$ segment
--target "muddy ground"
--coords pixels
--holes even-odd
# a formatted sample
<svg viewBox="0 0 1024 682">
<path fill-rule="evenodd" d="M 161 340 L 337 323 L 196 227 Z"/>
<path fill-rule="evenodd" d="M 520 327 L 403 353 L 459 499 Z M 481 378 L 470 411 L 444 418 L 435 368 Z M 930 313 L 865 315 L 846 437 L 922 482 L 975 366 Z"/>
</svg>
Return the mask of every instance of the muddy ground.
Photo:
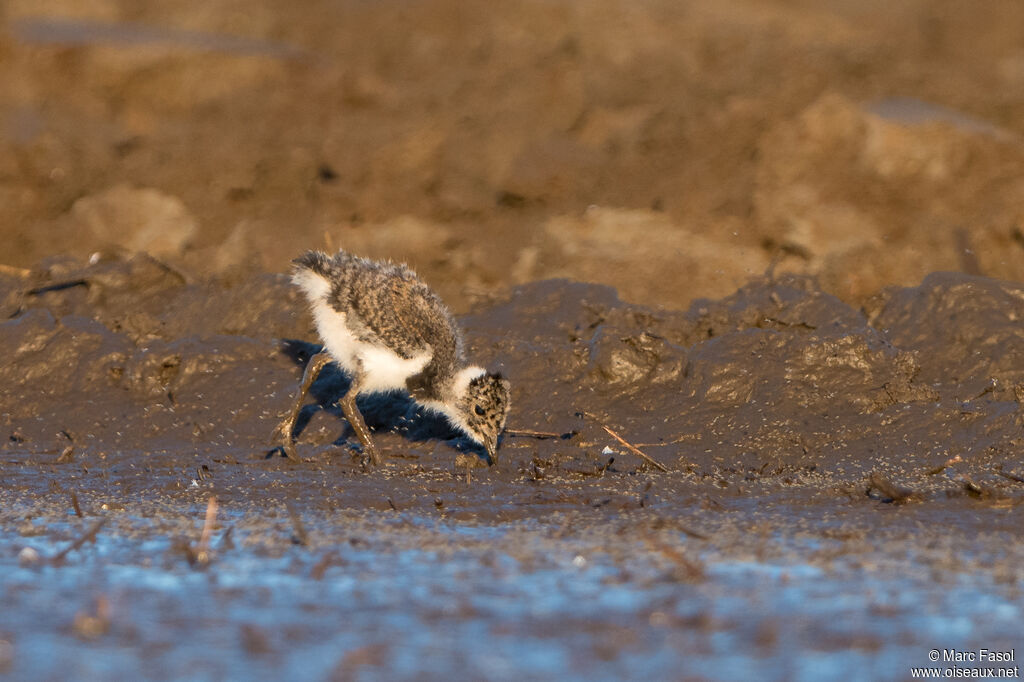
<svg viewBox="0 0 1024 682">
<path fill-rule="evenodd" d="M 3 6 L 0 78 L 0 672 L 15 679 L 719 679 L 905 679 L 935 651 L 1014 651 L 1014 660 L 958 664 L 1013 668 L 1024 654 L 1024 408 L 1024 81 L 1023 6 L 1016 2 L 525 2 L 225 3 L 7 1 Z M 513 407 L 498 466 L 487 468 L 471 445 L 401 396 L 360 401 L 387 464 L 367 469 L 336 403 L 347 378 L 327 370 L 299 422 L 298 461 L 287 460 L 269 439 L 317 342 L 309 314 L 282 272 L 303 248 L 340 248 L 411 262 L 459 313 L 471 356 L 513 380 Z"/>
</svg>

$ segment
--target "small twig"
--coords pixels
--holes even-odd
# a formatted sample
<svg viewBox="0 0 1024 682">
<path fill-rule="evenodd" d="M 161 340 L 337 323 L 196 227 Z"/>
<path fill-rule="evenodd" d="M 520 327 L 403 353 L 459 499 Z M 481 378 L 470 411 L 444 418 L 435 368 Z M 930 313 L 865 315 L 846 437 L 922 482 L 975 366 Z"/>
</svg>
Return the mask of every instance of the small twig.
<svg viewBox="0 0 1024 682">
<path fill-rule="evenodd" d="M 946 460 L 943 464 L 936 468 L 930 470 L 926 472 L 929 475 L 935 475 L 939 474 L 943 472 L 949 467 L 957 463 L 962 461 L 961 455 L 957 455 L 953 457 Z"/>
<path fill-rule="evenodd" d="M 645 443 L 633 443 L 637 447 L 655 447 L 666 446 L 680 443 L 685 441 L 696 440 L 700 440 L 700 434 L 685 434 L 677 438 L 669 441 Z"/>
<path fill-rule="evenodd" d="M 75 616 L 72 627 L 75 634 L 85 639 L 96 639 L 109 631 L 111 620 L 111 611 L 108 599 L 102 595 L 97 597 L 95 615 L 80 611 Z"/>
<path fill-rule="evenodd" d="M 302 523 L 301 518 L 298 513 L 291 504 L 286 502 L 285 506 L 288 512 L 293 528 L 294 534 L 292 539 L 294 543 L 304 546 L 308 546 L 308 535 Z"/>
<path fill-rule="evenodd" d="M 659 530 L 665 528 L 675 529 L 692 538 L 703 540 L 710 540 L 709 536 L 693 529 L 674 519 L 667 519 L 659 515 L 654 518 L 650 526 L 652 530 Z M 717 504 L 717 502 L 708 498 L 710 502 Z M 645 488 L 645 492 L 650 488 Z"/>
<path fill-rule="evenodd" d="M 913 490 L 898 485 L 893 483 L 877 472 L 872 472 L 869 478 L 869 489 L 875 489 L 892 502 L 897 504 L 905 502 L 912 498 L 915 494 Z"/>
<path fill-rule="evenodd" d="M 101 518 L 94 524 L 81 536 L 73 542 L 66 548 L 54 556 L 50 561 L 55 565 L 59 565 L 70 552 L 76 550 L 86 543 L 94 539 L 99 531 L 107 522 L 107 518 Z"/>
<path fill-rule="evenodd" d="M 646 454 L 625 440 L 593 414 L 585 412 L 582 414 L 598 422 L 604 430 L 626 448 L 663 472 L 669 473 L 669 469 Z"/>
<path fill-rule="evenodd" d="M 648 541 L 649 546 L 651 546 L 675 564 L 682 572 L 681 577 L 691 580 L 701 580 L 704 576 L 704 568 L 699 562 L 689 559 L 676 549 L 670 546 L 661 543 Z"/>
<path fill-rule="evenodd" d="M 208 566 L 212 559 L 210 547 L 213 530 L 215 525 L 218 506 L 215 497 L 211 496 L 208 501 L 204 522 L 199 542 L 195 546 L 184 538 L 175 541 L 175 548 L 183 553 L 191 566 L 202 568 Z"/>
<path fill-rule="evenodd" d="M 1001 476 L 1010 480 L 1020 483 L 1024 483 L 1024 477 L 1016 474 L 1004 471 L 1000 469 L 1001 470 L 996 470 L 996 473 Z"/>
<path fill-rule="evenodd" d="M 37 296 L 45 293 L 63 290 L 79 286 L 89 286 L 88 280 L 81 278 L 71 280 L 63 281 L 47 285 L 44 285 L 30 289 L 26 293 L 33 296 Z"/>
<path fill-rule="evenodd" d="M 310 572 L 310 577 L 315 580 L 321 580 L 329 567 L 333 564 L 339 563 L 339 557 L 337 553 L 338 552 L 330 551 L 323 556 L 312 568 Z"/>
<path fill-rule="evenodd" d="M 559 433 L 539 431 L 524 429 L 506 429 L 505 433 L 510 436 L 517 437 L 527 437 L 539 439 L 564 439 L 571 438 L 574 433 L 570 432 L 561 434 Z"/>
<path fill-rule="evenodd" d="M 201 562 L 205 563 L 209 548 L 213 527 L 215 525 L 218 506 L 215 497 L 211 496 L 209 499 L 200 540 L 196 553 Z"/>
<path fill-rule="evenodd" d="M 71 493 L 71 499 L 72 505 L 76 515 L 80 518 L 82 518 L 83 514 L 78 500 L 77 495 L 73 490 Z"/>
<path fill-rule="evenodd" d="M 677 525 L 677 528 L 686 535 L 692 537 L 696 539 L 705 540 L 710 540 L 709 536 L 706 535 L 691 529 L 685 526 Z"/>
<path fill-rule="evenodd" d="M 223 550 L 234 549 L 234 544 L 232 536 L 234 526 L 229 526 L 221 536 L 218 546 Z"/>
<path fill-rule="evenodd" d="M 967 475 L 962 475 L 959 480 L 966 492 L 975 497 L 984 498 L 997 496 L 995 492 L 986 486 L 979 484 Z"/>
<path fill-rule="evenodd" d="M 664 472 L 668 473 L 669 469 L 649 456 L 636 447 L 629 443 L 625 440 L 609 427 L 607 425 L 601 424 L 602 428 L 610 435 L 618 441 L 629 450 L 660 470 Z"/>
</svg>

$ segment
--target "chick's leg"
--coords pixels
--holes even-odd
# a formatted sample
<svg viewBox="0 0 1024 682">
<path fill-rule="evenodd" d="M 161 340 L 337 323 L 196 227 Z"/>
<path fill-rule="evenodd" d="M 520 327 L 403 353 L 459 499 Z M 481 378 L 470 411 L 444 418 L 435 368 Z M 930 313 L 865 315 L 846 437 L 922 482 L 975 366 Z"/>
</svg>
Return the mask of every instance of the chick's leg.
<svg viewBox="0 0 1024 682">
<path fill-rule="evenodd" d="M 374 465 L 379 466 L 382 462 L 380 454 L 372 440 L 370 431 L 365 422 L 356 404 L 356 399 L 362 384 L 362 374 L 357 374 L 354 378 L 347 393 L 339 402 L 345 416 L 355 432 L 366 453 L 370 458 Z"/>
<path fill-rule="evenodd" d="M 322 351 L 311 357 L 307 364 L 302 379 L 300 389 L 290 413 L 278 424 L 272 435 L 272 440 L 276 442 L 279 440 L 282 448 L 287 456 L 292 459 L 298 459 L 294 449 L 293 430 L 298 417 L 310 389 L 322 370 L 332 359 L 326 351 Z"/>
</svg>

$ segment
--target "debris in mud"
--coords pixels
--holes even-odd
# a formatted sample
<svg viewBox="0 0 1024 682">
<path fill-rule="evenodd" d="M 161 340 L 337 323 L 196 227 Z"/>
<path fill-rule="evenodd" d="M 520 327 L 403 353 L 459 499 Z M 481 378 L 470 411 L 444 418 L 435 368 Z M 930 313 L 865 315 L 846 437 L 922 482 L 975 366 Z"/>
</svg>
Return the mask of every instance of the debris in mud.
<svg viewBox="0 0 1024 682">
<path fill-rule="evenodd" d="M 654 551 L 658 552 L 671 562 L 672 567 L 665 577 L 673 581 L 688 582 L 697 582 L 703 580 L 705 576 L 705 569 L 699 562 L 685 556 L 681 550 L 675 547 L 647 540 Z"/>
<path fill-rule="evenodd" d="M 547 432 L 524 429 L 507 429 L 503 432 L 505 436 L 513 437 L 517 436 L 540 439 L 559 439 L 566 440 L 575 436 L 579 432 L 573 431 L 562 433 Z"/>
<path fill-rule="evenodd" d="M 269 635 L 261 628 L 255 625 L 246 623 L 241 626 L 240 631 L 243 649 L 250 655 L 257 656 L 265 655 L 272 652 L 271 639 Z"/>
<path fill-rule="evenodd" d="M 37 565 L 40 561 L 41 557 L 38 551 L 31 547 L 23 547 L 18 553 L 18 558 L 19 564 L 23 567 L 29 567 Z"/>
<path fill-rule="evenodd" d="M 323 579 L 325 573 L 330 567 L 335 565 L 342 566 L 345 562 L 336 551 L 331 551 L 324 554 L 313 566 L 310 571 L 310 577 L 314 580 L 318 581 Z"/>
<path fill-rule="evenodd" d="M 57 458 L 56 463 L 61 464 L 68 463 L 74 461 L 73 452 L 74 454 L 74 445 L 67 445 L 61 453 L 59 457 Z"/>
<path fill-rule="evenodd" d="M 967 475 L 963 475 L 958 477 L 963 489 L 968 495 L 975 499 L 986 500 L 1000 504 L 1014 503 L 1014 498 L 1001 490 Z M 1024 501 L 1023 497 L 1015 501 L 1017 502 Z"/>
<path fill-rule="evenodd" d="M 902 504 L 915 498 L 916 494 L 912 489 L 896 484 L 891 481 L 878 472 L 872 472 L 869 478 L 869 493 L 874 490 L 881 494 L 883 501 L 898 504 Z"/>
<path fill-rule="evenodd" d="M 291 540 L 294 544 L 302 546 L 308 546 L 309 542 L 308 535 L 302 521 L 301 517 L 292 504 L 286 502 L 285 505 L 293 530 Z"/>
<path fill-rule="evenodd" d="M 172 545 L 172 549 L 184 556 L 190 566 L 200 569 L 205 568 L 213 561 L 214 557 L 211 546 L 213 529 L 216 523 L 218 504 L 215 497 L 210 497 L 207 502 L 206 511 L 200 538 L 195 544 L 184 538 L 176 538 Z M 226 542 L 230 531 L 229 528 L 222 543 Z"/>
<path fill-rule="evenodd" d="M 468 471 L 472 469 L 488 469 L 488 463 L 476 454 L 472 454 L 456 453 L 454 463 L 456 469 L 462 469 L 466 470 L 468 476 Z"/>
<path fill-rule="evenodd" d="M 658 469 L 666 473 L 669 471 L 666 467 L 652 458 L 624 439 L 606 424 L 601 423 L 601 427 L 611 436 L 630 451 L 638 456 L 646 462 Z M 609 459 L 608 466 L 610 466 L 612 460 Z M 592 417 L 592 415 L 587 415 Z"/>
<path fill-rule="evenodd" d="M 927 471 L 927 474 L 931 476 L 943 473 L 948 468 L 959 462 L 964 461 L 960 455 L 956 455 L 943 463 L 939 466 Z"/>
<path fill-rule="evenodd" d="M 94 540 L 99 532 L 104 526 L 108 520 L 105 516 L 93 523 L 85 532 L 69 545 L 51 558 L 50 563 L 56 566 L 61 565 L 64 561 L 68 554 L 80 548 L 86 543 Z"/>
<path fill-rule="evenodd" d="M 72 626 L 72 630 L 75 635 L 85 640 L 94 640 L 108 633 L 111 626 L 111 609 L 108 597 L 100 596 L 95 599 L 95 607 L 92 612 L 80 611 L 76 614 Z"/>
<path fill-rule="evenodd" d="M 14 658 L 14 646 L 6 639 L 0 638 L 0 673 L 6 674 L 13 668 Z"/>
<path fill-rule="evenodd" d="M 1024 475 L 1019 474 L 1011 472 L 1004 471 L 1001 467 L 996 470 L 997 474 L 1003 477 L 1015 482 L 1024 484 Z"/>
</svg>

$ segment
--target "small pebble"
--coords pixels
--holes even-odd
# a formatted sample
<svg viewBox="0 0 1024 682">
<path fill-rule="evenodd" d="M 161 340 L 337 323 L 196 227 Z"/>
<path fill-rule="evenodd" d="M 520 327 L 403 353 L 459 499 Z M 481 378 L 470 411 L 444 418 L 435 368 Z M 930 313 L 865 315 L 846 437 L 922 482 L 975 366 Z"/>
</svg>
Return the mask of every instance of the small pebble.
<svg viewBox="0 0 1024 682">
<path fill-rule="evenodd" d="M 37 550 L 31 547 L 25 547 L 18 553 L 18 559 L 21 566 L 25 567 L 37 564 L 41 558 Z"/>
</svg>

